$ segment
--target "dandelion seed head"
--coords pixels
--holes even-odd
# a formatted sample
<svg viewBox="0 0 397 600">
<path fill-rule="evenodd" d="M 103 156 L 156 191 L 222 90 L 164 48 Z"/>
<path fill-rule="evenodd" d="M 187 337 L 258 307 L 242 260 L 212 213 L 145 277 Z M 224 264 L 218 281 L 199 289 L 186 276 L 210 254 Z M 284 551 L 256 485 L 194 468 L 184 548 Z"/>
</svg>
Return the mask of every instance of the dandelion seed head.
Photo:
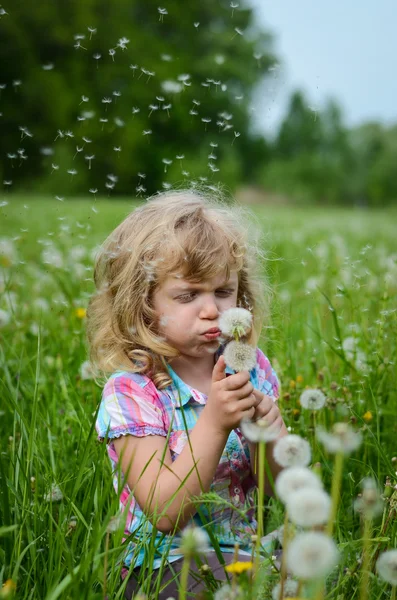
<svg viewBox="0 0 397 600">
<path fill-rule="evenodd" d="M 361 495 L 354 501 L 354 509 L 366 518 L 370 519 L 374 518 L 383 512 L 384 504 L 375 480 L 371 478 L 365 478 L 362 482 L 362 486 L 363 490 Z"/>
<path fill-rule="evenodd" d="M 311 462 L 311 451 L 309 443 L 301 437 L 295 434 L 291 434 L 280 439 L 275 446 L 273 454 L 275 459 L 279 465 L 285 467 L 300 466 L 305 467 Z"/>
<path fill-rule="evenodd" d="M 319 410 L 324 407 L 326 398 L 322 391 L 317 389 L 308 389 L 304 390 L 300 397 L 300 403 L 303 408 L 313 410 Z"/>
<path fill-rule="evenodd" d="M 308 532 L 298 534 L 290 543 L 287 550 L 287 565 L 289 570 L 297 577 L 304 580 L 320 578 L 326 576 L 336 565 L 338 561 L 338 552 L 335 544 L 333 540 L 325 534 L 318 532 Z"/>
<path fill-rule="evenodd" d="M 223 355 L 227 366 L 237 372 L 244 371 L 250 371 L 256 366 L 256 349 L 249 345 L 241 342 L 233 341 L 226 345 Z"/>
<path fill-rule="evenodd" d="M 272 441 L 276 439 L 280 433 L 281 427 L 270 423 L 264 418 L 263 418 L 256 421 L 252 421 L 248 419 L 243 419 L 240 423 L 240 429 L 245 438 L 249 441 L 254 442 L 268 442 Z"/>
<path fill-rule="evenodd" d="M 295 598 L 298 590 L 299 584 L 296 580 L 291 579 L 287 579 L 284 583 L 284 587 L 283 598 Z M 279 583 L 272 589 L 272 600 L 279 600 L 280 596 L 281 584 Z"/>
<path fill-rule="evenodd" d="M 277 494 L 284 503 L 288 502 L 289 497 L 298 490 L 307 488 L 322 489 L 322 482 L 314 472 L 305 467 L 291 467 L 283 470 L 277 477 L 275 485 Z"/>
<path fill-rule="evenodd" d="M 327 522 L 330 516 L 331 504 L 331 500 L 328 494 L 323 489 L 304 488 L 295 492 L 288 498 L 287 505 L 288 514 L 292 522 L 303 527 L 311 527 L 317 525 L 321 525 Z"/>
<path fill-rule="evenodd" d="M 243 308 L 230 308 L 222 313 L 219 320 L 219 327 L 224 335 L 231 337 L 241 337 L 246 335 L 250 330 L 252 326 L 252 314 L 247 310 Z"/>
<path fill-rule="evenodd" d="M 328 452 L 334 454 L 338 453 L 349 454 L 355 451 L 361 444 L 362 440 L 362 436 L 360 432 L 356 432 L 349 424 L 341 422 L 334 425 L 331 433 L 319 428 L 317 432 L 319 441 L 322 443 Z"/>
<path fill-rule="evenodd" d="M 192 556 L 196 554 L 206 554 L 209 550 L 209 539 L 207 534 L 204 529 L 196 526 L 188 526 L 183 529 L 181 536 L 181 544 L 180 549 L 182 553 L 186 556 Z"/>
<path fill-rule="evenodd" d="M 376 566 L 379 576 L 385 581 L 395 586 L 397 585 L 397 549 L 393 549 L 382 553 L 377 561 Z"/>
</svg>

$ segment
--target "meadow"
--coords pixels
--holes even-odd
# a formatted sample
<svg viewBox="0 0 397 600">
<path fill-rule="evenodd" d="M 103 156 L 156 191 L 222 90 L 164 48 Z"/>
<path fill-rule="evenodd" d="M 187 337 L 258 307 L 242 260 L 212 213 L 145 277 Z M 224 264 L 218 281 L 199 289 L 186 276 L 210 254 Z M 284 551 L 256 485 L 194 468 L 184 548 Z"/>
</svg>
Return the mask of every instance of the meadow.
<svg viewBox="0 0 397 600">
<path fill-rule="evenodd" d="M 121 598 L 119 556 L 122 549 L 122 532 L 111 519 L 119 509 L 105 447 L 97 442 L 93 423 L 101 392 L 89 368 L 85 335 L 85 309 L 93 288 L 93 262 L 96 248 L 135 204 L 130 200 L 79 198 L 63 201 L 27 196 L 3 196 L 0 200 L 0 353 L 1 368 L 0 443 L 0 589 L 0 597 L 36 600 Z M 252 209 L 263 230 L 264 268 L 273 291 L 270 316 L 263 329 L 260 345 L 273 364 L 281 383 L 280 408 L 290 431 L 307 439 L 312 445 L 312 463 L 330 492 L 334 469 L 334 456 L 326 451 L 315 435 L 318 426 L 330 430 L 336 422 L 348 423 L 363 435 L 360 449 L 345 457 L 333 538 L 339 547 L 339 563 L 327 577 L 326 600 L 358 599 L 384 600 L 392 594 L 390 585 L 378 576 L 375 564 L 380 553 L 397 547 L 397 446 L 397 371 L 396 367 L 397 313 L 397 211 L 330 208 L 305 208 L 262 206 Z M 369 523 L 352 507 L 366 477 L 372 477 L 381 495 L 382 509 Z M 278 577 L 275 567 L 253 593 L 245 572 L 238 576 L 248 597 L 269 598 Z M 284 509 L 279 499 L 266 499 L 265 527 L 268 532 L 284 524 Z M 326 397 L 326 405 L 315 413 L 300 406 L 300 397 L 305 388 L 320 388 Z M 300 589 L 301 598 L 314 598 L 310 584 Z"/>
</svg>

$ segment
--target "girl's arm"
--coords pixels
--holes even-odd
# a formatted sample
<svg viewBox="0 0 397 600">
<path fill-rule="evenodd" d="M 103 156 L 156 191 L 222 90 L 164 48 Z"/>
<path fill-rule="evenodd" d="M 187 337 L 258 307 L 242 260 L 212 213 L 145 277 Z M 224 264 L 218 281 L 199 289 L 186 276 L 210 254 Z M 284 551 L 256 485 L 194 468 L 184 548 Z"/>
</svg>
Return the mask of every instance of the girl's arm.
<svg viewBox="0 0 397 600">
<path fill-rule="evenodd" d="M 221 355 L 214 367 L 210 393 L 199 418 L 189 435 L 189 439 L 179 456 L 172 462 L 171 455 L 164 437 L 153 435 L 142 437 L 128 435 L 114 440 L 114 445 L 129 486 L 139 505 L 156 528 L 165 533 L 182 528 L 196 511 L 195 505 L 189 499 L 209 490 L 230 432 L 237 426 L 243 418 L 253 418 L 255 399 L 252 394 L 253 389 L 248 371 L 242 372 L 226 377 L 224 359 Z"/>
</svg>

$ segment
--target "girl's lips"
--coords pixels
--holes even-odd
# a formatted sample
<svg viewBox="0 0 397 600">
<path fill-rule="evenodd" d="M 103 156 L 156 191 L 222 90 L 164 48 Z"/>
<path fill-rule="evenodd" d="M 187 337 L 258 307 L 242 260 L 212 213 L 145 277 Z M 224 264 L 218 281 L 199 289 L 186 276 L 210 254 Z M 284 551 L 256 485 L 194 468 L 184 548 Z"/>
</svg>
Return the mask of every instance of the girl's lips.
<svg viewBox="0 0 397 600">
<path fill-rule="evenodd" d="M 221 331 L 218 329 L 214 328 L 209 330 L 203 334 L 208 340 L 213 340 L 219 338 L 221 334 Z"/>
</svg>

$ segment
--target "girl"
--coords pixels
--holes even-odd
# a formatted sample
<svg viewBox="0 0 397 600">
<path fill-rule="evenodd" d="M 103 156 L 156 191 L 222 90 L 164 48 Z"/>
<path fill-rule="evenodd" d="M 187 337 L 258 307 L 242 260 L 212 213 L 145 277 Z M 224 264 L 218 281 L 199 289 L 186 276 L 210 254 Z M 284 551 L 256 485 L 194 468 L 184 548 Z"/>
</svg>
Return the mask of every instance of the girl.
<svg viewBox="0 0 397 600">
<path fill-rule="evenodd" d="M 254 492 L 256 484 L 255 467 L 255 445 L 244 439 L 238 425 L 243 418 L 255 420 L 262 417 L 280 427 L 280 437 L 288 434 L 275 401 L 278 397 L 278 380 L 267 358 L 257 348 L 257 363 L 254 369 L 237 373 L 226 369 L 218 326 L 221 312 L 239 305 L 252 311 L 254 325 L 246 341 L 255 346 L 263 317 L 264 286 L 256 275 L 258 245 L 248 243 L 253 231 L 244 226 L 242 211 L 225 205 L 196 191 L 175 191 L 160 194 L 132 212 L 107 239 L 97 259 L 95 274 L 97 293 L 91 300 L 88 312 L 88 331 L 92 360 L 100 369 L 112 373 L 104 388 L 96 425 L 100 440 L 106 440 L 122 509 L 126 511 L 126 534 L 130 539 L 124 561 L 131 573 L 126 590 L 127 599 L 140 588 L 149 593 L 148 572 L 152 580 L 151 594 L 155 588 L 160 599 L 175 595 L 182 558 L 181 531 L 193 524 L 207 530 L 220 547 L 223 557 L 211 547 L 206 559 L 216 579 L 227 579 L 222 564 L 232 562 L 236 542 L 240 549 L 238 560 L 250 560 L 253 535 L 256 531 Z M 218 501 L 216 505 L 193 503 L 192 498 L 209 491 L 216 492 Z M 193 566 L 188 590 L 197 592 L 206 586 L 197 576 L 198 566 Z M 267 460 L 274 479 L 278 469 L 273 459 L 272 444 L 267 444 Z"/>
</svg>

